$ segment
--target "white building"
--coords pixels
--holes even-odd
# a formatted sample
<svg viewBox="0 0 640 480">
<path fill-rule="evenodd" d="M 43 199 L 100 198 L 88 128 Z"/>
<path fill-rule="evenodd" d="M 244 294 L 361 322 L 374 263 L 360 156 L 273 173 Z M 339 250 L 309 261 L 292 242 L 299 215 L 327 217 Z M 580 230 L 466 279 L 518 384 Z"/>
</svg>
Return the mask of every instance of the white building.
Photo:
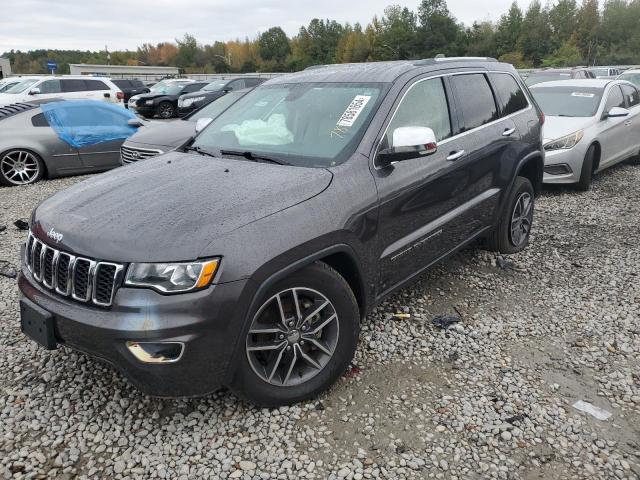
<svg viewBox="0 0 640 480">
<path fill-rule="evenodd" d="M 139 78 L 145 80 L 158 80 L 170 76 L 175 76 L 179 75 L 179 69 L 176 67 L 154 66 L 135 66 L 113 65 L 70 64 L 70 75 L 85 75 L 104 76 L 112 78 Z"/>
<path fill-rule="evenodd" d="M 3 78 L 9 77 L 11 74 L 11 67 L 9 59 L 1 58 L 0 59 L 0 79 Z"/>
</svg>

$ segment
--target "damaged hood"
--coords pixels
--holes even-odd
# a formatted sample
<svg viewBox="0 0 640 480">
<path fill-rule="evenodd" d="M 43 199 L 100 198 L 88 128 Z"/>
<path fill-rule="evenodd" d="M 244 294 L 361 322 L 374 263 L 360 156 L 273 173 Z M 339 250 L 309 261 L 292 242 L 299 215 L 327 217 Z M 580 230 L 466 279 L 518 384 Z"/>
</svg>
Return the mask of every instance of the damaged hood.
<svg viewBox="0 0 640 480">
<path fill-rule="evenodd" d="M 242 160 L 215 158 L 193 154 L 173 152 L 91 178 L 53 196 L 38 206 L 32 217 L 32 230 L 36 236 L 56 248 L 97 259 L 119 262 L 133 262 L 189 261 L 198 258 L 206 246 L 217 237 L 316 196 L 329 186 L 333 175 L 326 169 L 285 166 Z M 55 231 L 56 244 L 46 233 Z"/>
<path fill-rule="evenodd" d="M 136 133 L 127 139 L 125 146 L 132 144 L 143 144 L 147 147 L 164 147 L 175 148 L 185 143 L 190 137 L 195 136 L 196 122 L 192 122 L 187 120 L 177 120 L 167 123 L 161 123 L 157 122 L 146 125 L 138 129 Z"/>
</svg>

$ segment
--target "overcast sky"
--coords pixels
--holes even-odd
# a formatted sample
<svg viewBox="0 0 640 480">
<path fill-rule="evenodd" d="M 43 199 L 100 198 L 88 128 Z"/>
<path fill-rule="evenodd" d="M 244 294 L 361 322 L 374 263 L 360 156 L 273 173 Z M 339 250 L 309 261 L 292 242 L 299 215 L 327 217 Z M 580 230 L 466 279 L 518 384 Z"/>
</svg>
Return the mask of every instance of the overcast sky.
<svg viewBox="0 0 640 480">
<path fill-rule="evenodd" d="M 281 26 L 289 36 L 295 34 L 301 25 L 307 25 L 312 18 L 328 18 L 343 22 L 367 24 L 374 14 L 380 16 L 387 5 L 396 3 L 416 11 L 419 0 L 266 0 L 26 0 L 0 0 L 2 8 L 0 15 L 0 51 L 42 49 L 68 49 L 99 50 L 108 46 L 109 50 L 132 50 L 144 43 L 156 43 L 180 38 L 187 32 L 193 34 L 199 42 L 207 44 L 219 40 L 251 38 L 273 26 Z M 469 25 L 475 20 L 498 19 L 508 8 L 512 0 L 448 0 L 449 9 L 457 19 Z M 520 0 L 521 8 L 527 6 L 530 0 Z"/>
</svg>

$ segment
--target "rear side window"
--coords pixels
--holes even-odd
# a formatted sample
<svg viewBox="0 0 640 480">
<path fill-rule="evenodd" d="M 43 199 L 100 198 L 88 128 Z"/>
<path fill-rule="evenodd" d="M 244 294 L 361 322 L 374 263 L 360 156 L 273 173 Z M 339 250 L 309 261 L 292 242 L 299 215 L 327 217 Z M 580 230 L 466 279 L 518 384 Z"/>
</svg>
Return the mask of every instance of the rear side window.
<svg viewBox="0 0 640 480">
<path fill-rule="evenodd" d="M 484 74 L 464 74 L 462 75 L 456 75 L 451 78 L 456 90 L 459 106 L 462 110 L 463 124 L 461 131 L 467 131 L 476 128 L 493 121 L 498 118 L 498 113 L 493 93 Z"/>
<path fill-rule="evenodd" d="M 189 84 L 184 87 L 183 94 L 195 92 L 200 90 L 205 86 L 208 84 L 204 83 L 195 83 L 193 84 Z"/>
<path fill-rule="evenodd" d="M 110 90 L 108 86 L 103 82 L 98 80 L 84 80 L 84 82 L 88 91 L 95 91 Z"/>
<path fill-rule="evenodd" d="M 245 88 L 245 80 L 243 79 L 239 79 L 231 82 L 227 85 L 227 89 L 232 90 L 237 90 Z"/>
<path fill-rule="evenodd" d="M 118 88 L 123 89 L 127 89 L 131 87 L 131 82 L 128 80 L 112 80 L 112 81 Z"/>
<path fill-rule="evenodd" d="M 511 115 L 512 114 L 525 109 L 528 107 L 528 101 L 523 91 L 514 78 L 510 75 L 505 73 L 506 74 L 491 74 L 490 77 L 499 98 L 500 109 L 503 116 Z"/>
<path fill-rule="evenodd" d="M 60 93 L 61 89 L 60 80 L 46 80 L 36 87 L 39 88 L 41 94 L 47 94 Z"/>
<path fill-rule="evenodd" d="M 40 113 L 34 116 L 33 116 L 31 120 L 34 127 L 47 127 L 50 125 L 45 117 L 44 113 Z"/>
<path fill-rule="evenodd" d="M 626 108 L 625 100 L 622 94 L 622 92 L 618 86 L 615 86 L 610 90 L 605 107 L 605 113 L 610 111 L 614 107 Z"/>
<path fill-rule="evenodd" d="M 441 141 L 451 136 L 452 132 L 448 102 L 442 79 L 438 78 L 418 82 L 412 86 L 404 97 L 387 129 L 386 138 L 387 146 L 392 144 L 393 133 L 396 128 L 412 126 L 429 127 L 434 131 L 437 141 Z"/>
<path fill-rule="evenodd" d="M 61 79 L 62 91 L 68 93 L 75 92 L 79 92 L 86 91 L 85 81 L 80 79 L 67 79 L 62 81 Z"/>
<path fill-rule="evenodd" d="M 629 108 L 636 106 L 640 103 L 640 95 L 637 89 L 629 85 L 623 85 L 621 86 L 624 96 L 626 97 L 627 103 Z"/>
</svg>

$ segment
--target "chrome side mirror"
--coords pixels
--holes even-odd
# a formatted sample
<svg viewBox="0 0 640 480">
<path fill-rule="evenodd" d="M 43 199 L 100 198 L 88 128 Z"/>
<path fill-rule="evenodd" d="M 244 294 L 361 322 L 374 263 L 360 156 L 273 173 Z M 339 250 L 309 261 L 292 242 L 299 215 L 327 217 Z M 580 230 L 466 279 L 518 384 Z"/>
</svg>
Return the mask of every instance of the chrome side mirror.
<svg viewBox="0 0 640 480">
<path fill-rule="evenodd" d="M 614 118 L 625 117 L 629 116 L 630 112 L 630 111 L 625 108 L 618 107 L 614 107 L 606 113 L 606 118 Z"/>
<path fill-rule="evenodd" d="M 396 128 L 393 132 L 391 145 L 378 153 L 378 158 L 383 165 L 388 165 L 395 162 L 428 156 L 437 152 L 437 142 L 435 133 L 431 128 L 414 126 Z"/>
<path fill-rule="evenodd" d="M 37 86 L 29 91 L 29 95 L 36 95 L 41 93 L 41 91 Z"/>
<path fill-rule="evenodd" d="M 199 133 L 211 123 L 213 119 L 211 118 L 201 118 L 197 120 L 195 128 L 195 133 L 197 134 Z"/>
</svg>

